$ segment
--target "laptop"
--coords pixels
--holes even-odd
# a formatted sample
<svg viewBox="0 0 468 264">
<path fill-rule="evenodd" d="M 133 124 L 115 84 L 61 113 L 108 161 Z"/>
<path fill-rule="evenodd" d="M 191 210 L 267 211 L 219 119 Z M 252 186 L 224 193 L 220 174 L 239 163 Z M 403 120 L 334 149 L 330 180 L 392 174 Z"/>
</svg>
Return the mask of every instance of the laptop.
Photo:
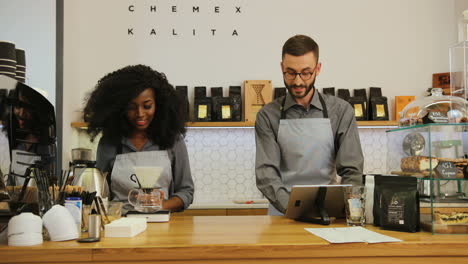
<svg viewBox="0 0 468 264">
<path fill-rule="evenodd" d="M 292 219 L 299 221 L 309 222 L 327 225 L 330 224 L 330 220 L 333 218 L 345 218 L 345 208 L 343 187 L 352 185 L 348 184 L 342 184 L 340 185 L 296 185 L 292 186 L 287 208 L 285 216 Z"/>
</svg>

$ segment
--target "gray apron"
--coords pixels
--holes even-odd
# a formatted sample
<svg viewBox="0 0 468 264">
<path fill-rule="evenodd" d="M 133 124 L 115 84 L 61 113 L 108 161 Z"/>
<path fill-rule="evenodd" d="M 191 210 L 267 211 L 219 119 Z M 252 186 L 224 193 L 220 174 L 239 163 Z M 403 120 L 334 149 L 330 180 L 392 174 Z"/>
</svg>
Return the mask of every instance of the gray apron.
<svg viewBox="0 0 468 264">
<path fill-rule="evenodd" d="M 135 174 L 134 167 L 137 166 L 146 166 L 144 167 L 156 166 L 163 167 L 163 171 L 159 179 L 153 183 L 154 187 L 160 186 L 164 192 L 164 198 L 168 199 L 168 192 L 172 182 L 172 168 L 170 159 L 166 150 L 160 151 L 146 151 L 134 152 L 123 154 L 118 154 L 116 157 L 111 174 L 111 189 L 113 196 L 113 200 L 118 200 L 124 202 L 123 214 L 130 210 L 133 210 L 133 206 L 128 203 L 128 195 L 130 190 L 138 188 L 138 184 L 134 182 L 130 179 L 130 175 Z"/>
<path fill-rule="evenodd" d="M 334 181 L 336 177 L 335 166 L 335 156 L 334 137 L 330 122 L 326 105 L 321 95 L 317 92 L 323 108 L 323 118 L 286 119 L 286 114 L 284 110 L 285 98 L 282 103 L 280 121 L 277 140 L 281 151 L 281 158 L 280 171 L 282 180 L 289 193 L 293 185 L 316 184 L 329 184 Z M 269 215 L 284 215 L 270 204 L 268 212 Z"/>
</svg>

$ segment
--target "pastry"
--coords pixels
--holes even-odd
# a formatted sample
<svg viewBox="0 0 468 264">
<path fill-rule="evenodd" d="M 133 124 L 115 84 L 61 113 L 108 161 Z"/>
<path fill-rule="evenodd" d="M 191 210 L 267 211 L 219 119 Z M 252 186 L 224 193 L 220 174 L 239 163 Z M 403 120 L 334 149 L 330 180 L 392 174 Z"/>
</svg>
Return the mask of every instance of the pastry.
<svg viewBox="0 0 468 264">
<path fill-rule="evenodd" d="M 468 212 L 462 212 L 456 213 L 458 212 L 453 212 L 450 214 L 444 214 L 437 211 L 435 211 L 434 214 L 434 219 L 435 223 L 440 224 L 448 224 L 446 225 L 455 224 L 468 224 Z"/>
<path fill-rule="evenodd" d="M 431 165 L 433 169 L 434 168 L 438 165 L 438 159 L 436 158 L 430 158 L 426 156 L 411 156 L 409 157 L 405 157 L 401 159 L 401 167 L 402 171 L 407 172 L 421 172 L 428 171 L 431 169 Z M 432 161 L 432 165 L 431 163 L 431 159 Z"/>
</svg>

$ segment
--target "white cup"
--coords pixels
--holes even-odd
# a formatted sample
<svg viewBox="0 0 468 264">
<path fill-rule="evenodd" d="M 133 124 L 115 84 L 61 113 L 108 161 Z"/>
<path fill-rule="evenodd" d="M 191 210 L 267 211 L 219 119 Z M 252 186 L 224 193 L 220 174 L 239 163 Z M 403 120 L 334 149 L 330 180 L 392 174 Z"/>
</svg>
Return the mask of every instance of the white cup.
<svg viewBox="0 0 468 264">
<path fill-rule="evenodd" d="M 46 212 L 43 217 L 43 222 L 49 233 L 51 241 L 62 241 L 76 239 L 78 238 L 78 232 L 75 221 L 73 217 L 69 211 L 64 206 L 58 205 L 54 205 L 51 209 Z"/>
<path fill-rule="evenodd" d="M 19 215 L 15 216 L 10 219 L 8 226 L 8 246 L 29 246 L 38 245 L 43 243 L 42 228 L 42 219 L 38 216 L 31 213 L 22 213 Z"/>
</svg>

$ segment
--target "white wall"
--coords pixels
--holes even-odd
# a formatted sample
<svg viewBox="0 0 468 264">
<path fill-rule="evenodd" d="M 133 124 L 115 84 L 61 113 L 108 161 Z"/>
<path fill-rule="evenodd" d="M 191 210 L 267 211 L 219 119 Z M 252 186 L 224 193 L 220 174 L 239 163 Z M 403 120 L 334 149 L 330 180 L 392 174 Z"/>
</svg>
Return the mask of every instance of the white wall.
<svg viewBox="0 0 468 264">
<path fill-rule="evenodd" d="M 56 54 L 56 37 L 56 22 L 55 18 L 56 12 L 56 0 L 0 0 L 0 40 L 8 41 L 15 43 L 16 47 L 24 49 L 26 53 L 26 84 L 32 87 L 45 91 L 50 102 L 55 106 L 56 84 L 55 86 Z"/>
<path fill-rule="evenodd" d="M 295 34 L 307 34 L 314 38 L 321 47 L 322 72 L 316 83 L 317 87 L 356 88 L 379 86 L 390 100 L 390 108 L 393 109 L 393 98 L 397 95 L 410 95 L 423 96 L 426 89 L 432 85 L 432 73 L 449 71 L 448 47 L 456 42 L 455 0 L 306 0 L 284 1 L 261 0 L 205 1 L 187 0 L 183 1 L 163 0 L 158 1 L 104 0 L 97 1 L 84 0 L 80 1 L 65 1 L 64 20 L 64 133 L 64 162 L 68 161 L 71 149 L 79 144 L 71 136 L 70 122 L 79 121 L 85 93 L 90 91 L 103 75 L 125 65 L 143 63 L 165 72 L 173 85 L 188 85 L 190 89 L 197 85 L 218 86 L 240 85 L 246 79 L 271 79 L 274 86 L 283 86 L 279 65 L 282 45 L 286 39 Z M 191 13 L 192 6 L 200 6 L 200 14 Z M 152 14 L 149 10 L 149 5 L 157 5 L 157 12 Z M 231 37 L 232 28 L 239 30 L 239 37 Z M 127 28 L 134 28 L 135 35 L 127 36 Z M 220 6 L 221 14 L 213 13 L 214 6 Z M 234 13 L 236 5 L 242 8 L 242 14 Z M 128 12 L 129 5 L 135 5 L 135 12 Z M 218 30 L 215 36 L 210 36 L 212 27 Z M 178 13 L 172 13 L 170 8 L 177 5 Z M 156 28 L 157 36 L 149 34 L 152 28 Z M 192 29 L 197 29 L 197 36 L 192 36 Z M 174 28 L 179 36 L 171 36 Z"/>
<path fill-rule="evenodd" d="M 455 0 L 455 9 L 456 15 L 454 16 L 458 18 L 462 16 L 461 15 L 463 11 L 468 9 L 468 1 L 466 0 Z"/>
</svg>

